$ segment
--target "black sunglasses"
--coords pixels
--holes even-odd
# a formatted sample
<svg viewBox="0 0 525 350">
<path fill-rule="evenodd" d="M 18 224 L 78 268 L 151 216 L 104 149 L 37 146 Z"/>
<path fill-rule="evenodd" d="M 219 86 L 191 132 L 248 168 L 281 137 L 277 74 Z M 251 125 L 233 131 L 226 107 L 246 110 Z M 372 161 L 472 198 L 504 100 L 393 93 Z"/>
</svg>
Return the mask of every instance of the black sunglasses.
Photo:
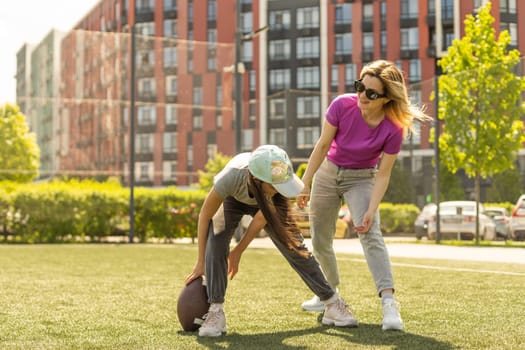
<svg viewBox="0 0 525 350">
<path fill-rule="evenodd" d="M 356 80 L 354 83 L 354 87 L 357 92 L 362 93 L 360 92 L 365 92 L 366 96 L 369 100 L 375 100 L 379 98 L 383 98 L 387 96 L 384 94 L 380 94 L 376 91 L 372 89 L 367 89 L 363 83 L 362 84 L 362 79 L 360 80 Z"/>
</svg>

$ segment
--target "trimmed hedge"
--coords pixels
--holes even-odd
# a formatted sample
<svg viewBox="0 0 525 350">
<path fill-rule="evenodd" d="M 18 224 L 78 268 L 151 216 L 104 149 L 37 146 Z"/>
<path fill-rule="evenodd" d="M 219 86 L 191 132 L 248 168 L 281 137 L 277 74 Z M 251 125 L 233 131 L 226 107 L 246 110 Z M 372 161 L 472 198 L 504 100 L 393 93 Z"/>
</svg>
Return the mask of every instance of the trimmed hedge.
<svg viewBox="0 0 525 350">
<path fill-rule="evenodd" d="M 43 243 L 89 241 L 96 242 L 115 235 L 129 235 L 129 189 L 121 187 L 117 182 L 100 183 L 92 181 L 74 181 L 24 184 L 0 183 L 0 232 L 6 241 L 29 243 Z M 140 242 L 144 242 L 151 238 L 168 240 L 183 237 L 197 237 L 197 215 L 205 196 L 204 192 L 197 190 L 185 191 L 172 187 L 162 189 L 136 188 L 134 195 L 135 219 L 135 235 Z"/>
<path fill-rule="evenodd" d="M 70 181 L 55 181 L 43 183 L 20 184 L 9 182 L 0 182 L 0 232 L 4 241 L 26 243 L 85 242 L 101 242 L 111 236 L 129 236 L 129 189 L 111 181 L 102 183 L 88 180 L 82 181 L 72 180 Z M 135 220 L 134 236 L 138 241 L 143 242 L 153 239 L 169 242 L 177 238 L 188 237 L 195 239 L 197 235 L 197 223 L 199 211 L 206 196 L 205 192 L 198 190 L 180 190 L 173 186 L 160 189 L 138 187 L 134 193 Z M 419 212 L 418 208 L 411 204 L 403 204 L 381 203 L 379 208 L 381 217 L 381 228 L 384 234 L 399 233 L 412 233 L 414 222 Z M 499 204 L 511 208 L 511 203 Z"/>
</svg>

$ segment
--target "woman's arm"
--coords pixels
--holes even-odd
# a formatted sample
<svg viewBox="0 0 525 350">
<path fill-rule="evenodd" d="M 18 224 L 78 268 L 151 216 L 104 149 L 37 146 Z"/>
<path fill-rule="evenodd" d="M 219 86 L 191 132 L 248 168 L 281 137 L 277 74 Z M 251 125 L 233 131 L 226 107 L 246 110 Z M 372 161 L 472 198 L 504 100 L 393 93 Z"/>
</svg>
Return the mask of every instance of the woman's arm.
<svg viewBox="0 0 525 350">
<path fill-rule="evenodd" d="M 192 273 L 186 277 L 185 284 L 189 283 L 193 280 L 203 275 L 205 271 L 205 258 L 207 238 L 210 220 L 211 220 L 219 208 L 223 201 L 221 197 L 212 189 L 208 194 L 203 204 L 199 214 L 198 221 L 198 257 Z"/>
<path fill-rule="evenodd" d="M 393 166 L 397 158 L 397 154 L 389 154 L 383 153 L 377 175 L 375 181 L 367 211 L 364 216 L 361 224 L 355 227 L 356 232 L 361 233 L 366 233 L 369 229 L 374 216 L 385 193 L 388 187 Z"/>
<path fill-rule="evenodd" d="M 235 276 L 238 271 L 239 262 L 242 254 L 251 242 L 256 236 L 258 232 L 264 228 L 266 224 L 266 220 L 263 215 L 260 209 L 254 216 L 241 240 L 238 243 L 231 251 L 228 257 L 228 273 L 231 280 Z"/>
<path fill-rule="evenodd" d="M 337 127 L 333 126 L 326 119 L 323 124 L 320 137 L 316 143 L 308 161 L 306 170 L 302 178 L 305 185 L 304 189 L 297 197 L 297 203 L 300 208 L 303 208 L 307 204 L 310 192 L 310 188 L 313 178 L 313 177 L 323 161 L 328 151 L 337 131 Z"/>
</svg>

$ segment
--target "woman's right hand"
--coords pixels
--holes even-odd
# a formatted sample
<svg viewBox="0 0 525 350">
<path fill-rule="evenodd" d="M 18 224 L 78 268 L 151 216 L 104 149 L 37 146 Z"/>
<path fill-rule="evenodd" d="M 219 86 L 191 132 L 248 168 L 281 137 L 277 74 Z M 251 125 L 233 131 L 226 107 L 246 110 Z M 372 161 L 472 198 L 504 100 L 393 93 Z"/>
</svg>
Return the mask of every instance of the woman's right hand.
<svg viewBox="0 0 525 350">
<path fill-rule="evenodd" d="M 305 185 L 302 191 L 296 197 L 296 202 L 298 207 L 302 209 L 304 209 L 305 206 L 307 206 L 309 200 L 310 194 L 310 187 L 305 184 Z"/>
<path fill-rule="evenodd" d="M 186 277 L 185 282 L 184 280 L 185 285 L 188 285 L 191 281 L 204 275 L 205 270 L 204 268 L 204 264 L 200 262 L 197 262 L 194 268 L 192 273 Z"/>
</svg>

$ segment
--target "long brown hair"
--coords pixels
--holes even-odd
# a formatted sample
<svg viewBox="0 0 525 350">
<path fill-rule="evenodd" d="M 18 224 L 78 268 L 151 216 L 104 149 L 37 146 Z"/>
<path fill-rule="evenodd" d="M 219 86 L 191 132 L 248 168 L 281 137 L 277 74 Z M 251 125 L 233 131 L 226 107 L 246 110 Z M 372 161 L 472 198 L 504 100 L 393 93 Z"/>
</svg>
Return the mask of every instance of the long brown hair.
<svg viewBox="0 0 525 350">
<path fill-rule="evenodd" d="M 266 196 L 262 186 L 263 182 L 249 173 L 248 182 L 248 189 L 254 196 L 267 222 L 267 224 L 276 235 L 277 239 L 285 246 L 289 249 L 304 257 L 310 257 L 311 255 L 304 245 L 300 237 L 301 232 L 297 224 L 291 209 L 291 205 L 289 199 L 277 192 L 270 198 Z"/>
</svg>

